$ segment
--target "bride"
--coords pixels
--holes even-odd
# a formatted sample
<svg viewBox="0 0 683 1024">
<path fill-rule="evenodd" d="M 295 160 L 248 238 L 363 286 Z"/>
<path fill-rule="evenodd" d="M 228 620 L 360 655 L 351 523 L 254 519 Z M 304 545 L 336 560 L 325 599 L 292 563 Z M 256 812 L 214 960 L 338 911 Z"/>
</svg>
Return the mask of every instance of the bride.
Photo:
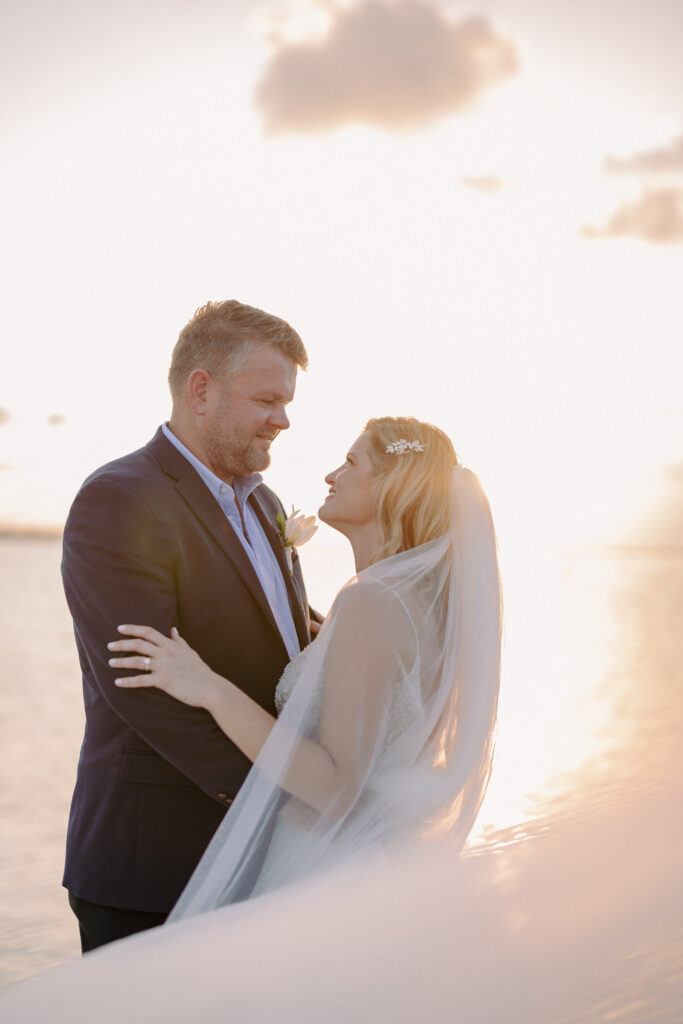
<svg viewBox="0 0 683 1024">
<path fill-rule="evenodd" d="M 120 688 L 157 687 L 184 703 L 205 708 L 254 766 L 170 916 L 174 920 L 256 896 L 366 853 L 381 857 L 400 839 L 413 835 L 447 839 L 459 847 L 465 841 L 479 808 L 490 772 L 500 670 L 501 604 L 495 537 L 488 503 L 475 475 L 460 465 L 449 438 L 438 428 L 411 418 L 371 419 L 339 468 L 328 474 L 329 493 L 319 512 L 320 519 L 347 536 L 353 548 L 357 575 L 340 591 L 315 641 L 290 663 L 277 685 L 277 719 L 206 665 L 174 630 L 169 638 L 139 624 L 119 627 L 126 638 L 109 643 L 112 666 L 144 672 L 116 680 Z"/>
</svg>

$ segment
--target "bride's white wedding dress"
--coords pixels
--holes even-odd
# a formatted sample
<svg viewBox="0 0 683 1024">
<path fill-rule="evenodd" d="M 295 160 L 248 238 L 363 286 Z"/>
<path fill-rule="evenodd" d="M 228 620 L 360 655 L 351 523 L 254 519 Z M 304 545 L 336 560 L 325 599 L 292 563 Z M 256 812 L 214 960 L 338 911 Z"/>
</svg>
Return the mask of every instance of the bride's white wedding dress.
<svg viewBox="0 0 683 1024">
<path fill-rule="evenodd" d="M 313 852 L 312 838 L 300 829 L 306 825 L 295 824 L 302 810 L 293 799 L 278 815 L 258 881 L 251 894 L 255 896 L 270 889 L 271 871 L 276 874 L 287 850 L 309 843 Z M 384 756 L 391 748 L 392 743 L 408 726 L 414 711 L 409 688 L 400 680 L 392 690 L 387 717 L 386 735 L 377 754 L 376 762 L 365 783 L 366 787 L 373 786 L 373 778 L 380 781 Z M 308 647 L 289 663 L 282 675 L 275 692 L 275 705 L 279 716 L 283 713 L 286 704 L 306 668 L 306 662 L 310 659 L 312 648 Z M 306 716 L 301 726 L 302 735 L 312 740 L 317 736 L 318 724 L 323 695 L 323 680 L 321 676 L 308 705 Z M 341 859 L 333 848 L 326 860 L 321 849 L 315 851 L 314 859 L 299 857 L 288 881 L 304 877 L 316 869 L 329 868 L 333 862 Z M 378 842 L 374 846 L 362 848 L 364 863 L 373 862 L 378 866 L 388 863 L 384 845 Z"/>
<path fill-rule="evenodd" d="M 500 671 L 501 602 L 495 538 L 488 503 L 474 474 L 457 466 L 452 473 L 450 532 L 435 540 L 380 561 L 361 572 L 340 592 L 316 640 L 286 668 L 276 690 L 279 717 L 236 799 L 172 913 L 171 921 L 269 892 L 295 880 L 370 852 L 386 850 L 399 838 L 419 832 L 445 836 L 458 846 L 464 842 L 477 814 L 490 770 Z M 329 753 L 344 751 L 343 790 L 318 798 L 315 808 L 290 794 L 307 761 L 304 756 L 312 743 Z"/>
<path fill-rule="evenodd" d="M 401 680 L 393 689 L 389 706 L 387 732 L 382 749 L 379 753 L 380 761 L 382 752 L 389 747 L 393 738 L 405 729 L 409 722 L 413 708 L 409 689 Z M 275 693 L 275 706 L 280 717 L 287 702 L 305 669 L 306 663 L 310 658 L 314 647 L 308 646 L 287 665 L 278 683 Z M 313 694 L 302 727 L 302 734 L 313 739 L 316 735 L 323 693 L 323 679 L 321 675 Z"/>
</svg>

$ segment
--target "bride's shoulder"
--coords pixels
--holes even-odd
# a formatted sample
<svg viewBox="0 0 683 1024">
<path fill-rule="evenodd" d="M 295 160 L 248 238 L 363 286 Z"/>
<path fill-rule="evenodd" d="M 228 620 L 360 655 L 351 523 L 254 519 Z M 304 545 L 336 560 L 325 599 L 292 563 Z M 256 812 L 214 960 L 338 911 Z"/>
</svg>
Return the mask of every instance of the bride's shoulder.
<svg viewBox="0 0 683 1024">
<path fill-rule="evenodd" d="M 357 636 L 370 632 L 376 637 L 381 635 L 395 642 L 399 637 L 405 639 L 407 633 L 412 634 L 412 623 L 410 615 L 404 603 L 395 591 L 380 581 L 369 579 L 357 579 L 345 586 L 335 599 L 332 612 L 338 626 L 352 631 Z"/>
<path fill-rule="evenodd" d="M 384 607 L 392 601 L 393 596 L 390 590 L 382 582 L 371 579 L 355 578 L 345 585 L 337 595 L 333 607 L 346 610 L 378 608 Z"/>
</svg>

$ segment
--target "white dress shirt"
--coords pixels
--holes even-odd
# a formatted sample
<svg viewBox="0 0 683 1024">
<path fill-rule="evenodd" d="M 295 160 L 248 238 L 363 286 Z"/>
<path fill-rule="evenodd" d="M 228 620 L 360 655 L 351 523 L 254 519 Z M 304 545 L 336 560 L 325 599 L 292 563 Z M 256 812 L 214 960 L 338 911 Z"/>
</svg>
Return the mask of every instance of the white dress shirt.
<svg viewBox="0 0 683 1024">
<path fill-rule="evenodd" d="M 165 422 L 161 428 L 167 439 L 192 465 L 220 506 L 244 548 L 257 575 L 272 611 L 289 656 L 293 658 L 301 651 L 290 606 L 285 582 L 279 564 L 257 517 L 247 500 L 252 491 L 263 481 L 261 475 L 256 473 L 246 477 L 235 477 L 232 486 L 221 480 L 181 443 Z"/>
</svg>

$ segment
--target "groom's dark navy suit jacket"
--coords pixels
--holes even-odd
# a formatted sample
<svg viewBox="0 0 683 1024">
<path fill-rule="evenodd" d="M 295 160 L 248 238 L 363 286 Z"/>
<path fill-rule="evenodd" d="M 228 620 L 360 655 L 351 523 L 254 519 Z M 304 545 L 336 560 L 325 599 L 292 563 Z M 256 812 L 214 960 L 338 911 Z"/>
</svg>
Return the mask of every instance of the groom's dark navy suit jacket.
<svg viewBox="0 0 683 1024">
<path fill-rule="evenodd" d="M 113 683 L 122 670 L 109 668 L 106 643 L 117 638 L 117 624 L 149 624 L 167 635 L 173 625 L 211 668 L 237 685 L 267 710 L 274 713 L 274 689 L 289 657 L 252 564 L 219 505 L 191 465 L 159 431 L 147 447 L 103 467 L 88 478 L 75 499 L 65 529 L 62 571 L 82 669 L 86 724 L 69 822 L 64 885 L 76 896 L 102 905 L 163 913 L 171 909 L 251 766 L 204 710 L 188 707 L 156 689 L 120 690 Z M 281 504 L 269 489 L 260 484 L 249 498 L 281 566 L 301 647 L 310 641 L 307 601 L 296 553 L 291 578 L 275 522 Z"/>
</svg>

